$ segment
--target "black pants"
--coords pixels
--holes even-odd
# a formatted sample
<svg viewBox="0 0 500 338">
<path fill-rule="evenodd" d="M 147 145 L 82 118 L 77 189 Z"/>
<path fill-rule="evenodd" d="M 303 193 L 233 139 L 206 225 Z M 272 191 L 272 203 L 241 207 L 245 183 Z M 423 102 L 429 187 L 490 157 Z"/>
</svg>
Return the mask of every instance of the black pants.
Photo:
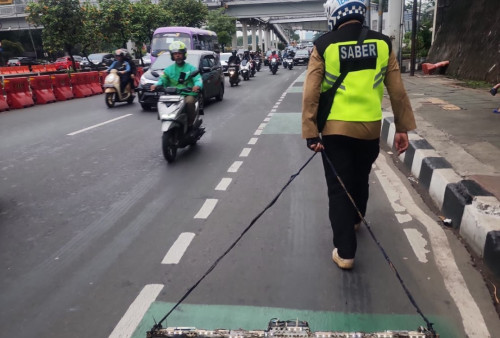
<svg viewBox="0 0 500 338">
<path fill-rule="evenodd" d="M 326 161 L 324 155 L 328 156 L 336 171 L 354 200 L 362 215 L 365 216 L 369 192 L 369 176 L 371 168 L 379 153 L 379 139 L 373 140 L 362 140 L 340 135 L 328 135 L 323 137 L 324 151 L 323 162 L 328 189 L 329 207 L 329 216 L 333 233 L 333 244 L 338 250 L 339 256 L 346 259 L 354 258 L 357 246 L 356 234 L 353 226 L 360 221 L 359 216 L 337 178 Z"/>
</svg>

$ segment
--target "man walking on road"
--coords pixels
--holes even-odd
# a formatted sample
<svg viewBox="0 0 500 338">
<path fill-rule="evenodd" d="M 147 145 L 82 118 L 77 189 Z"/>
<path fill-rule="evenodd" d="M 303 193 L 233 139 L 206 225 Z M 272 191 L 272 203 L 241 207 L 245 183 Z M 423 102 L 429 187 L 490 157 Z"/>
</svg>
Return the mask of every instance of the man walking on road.
<svg viewBox="0 0 500 338">
<path fill-rule="evenodd" d="M 307 147 L 316 152 L 322 151 L 329 201 L 329 216 L 333 233 L 334 248 L 331 259 L 342 269 L 352 269 L 357 246 L 355 228 L 359 227 L 361 221 L 358 214 L 328 163 L 326 157 L 331 161 L 336 171 L 363 216 L 365 215 L 369 193 L 369 176 L 371 168 L 379 153 L 379 143 L 382 115 L 383 82 L 387 88 L 394 113 L 396 129 L 395 147 L 400 155 L 408 148 L 408 139 L 407 132 L 416 128 L 413 112 L 402 82 L 398 64 L 389 37 L 366 28 L 362 30 L 362 24 L 365 19 L 366 9 L 365 0 L 328 0 L 324 5 L 328 18 L 330 31 L 317 39 L 309 61 L 308 70 L 304 86 L 302 116 L 302 135 L 307 141 Z M 319 112 L 320 92 L 323 97 L 321 103 L 327 101 L 326 108 Z M 327 120 L 323 128 L 321 125 L 321 115 Z"/>
</svg>

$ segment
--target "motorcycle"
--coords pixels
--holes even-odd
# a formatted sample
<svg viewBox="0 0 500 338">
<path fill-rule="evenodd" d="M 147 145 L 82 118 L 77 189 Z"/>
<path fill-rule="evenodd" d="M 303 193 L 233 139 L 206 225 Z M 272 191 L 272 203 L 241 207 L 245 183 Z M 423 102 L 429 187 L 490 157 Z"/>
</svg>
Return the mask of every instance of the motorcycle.
<svg viewBox="0 0 500 338">
<path fill-rule="evenodd" d="M 276 58 L 272 58 L 270 62 L 270 69 L 273 75 L 275 75 L 278 69 L 278 62 Z"/>
<path fill-rule="evenodd" d="M 256 70 L 255 61 L 251 60 L 250 62 L 249 60 L 250 66 L 250 77 L 254 77 L 256 73 Z"/>
<path fill-rule="evenodd" d="M 240 69 L 240 73 L 242 76 L 244 81 L 245 81 L 249 80 L 250 76 L 251 68 L 250 62 L 246 61 L 248 60 L 243 60 L 241 63 Z"/>
<path fill-rule="evenodd" d="M 194 146 L 205 132 L 205 128 L 202 125 L 203 121 L 200 117 L 200 107 L 199 102 L 195 102 L 195 118 L 192 127 L 188 127 L 188 117 L 185 111 L 185 106 L 184 95 L 191 92 L 192 88 L 186 88 L 180 89 L 176 87 L 169 87 L 165 88 L 158 86 L 154 90 L 163 94 L 159 97 L 158 108 L 158 118 L 161 122 L 162 138 L 162 150 L 164 157 L 168 163 L 172 163 L 175 159 L 177 154 L 177 149 L 185 147 L 189 145 Z M 200 71 L 194 71 L 188 76 L 192 77 L 197 75 Z"/>
<path fill-rule="evenodd" d="M 134 100 L 135 96 L 132 92 L 131 84 L 127 83 L 124 89 L 124 93 L 121 92 L 120 81 L 120 77 L 116 69 L 112 69 L 106 77 L 104 81 L 104 86 L 105 99 L 106 105 L 110 108 L 114 107 L 116 102 L 126 102 L 130 105 Z"/>
<path fill-rule="evenodd" d="M 260 58 L 256 58 L 255 61 L 256 68 L 257 72 L 260 72 L 261 66 L 261 60 Z"/>
<path fill-rule="evenodd" d="M 238 85 L 240 81 L 240 78 L 238 68 L 239 66 L 235 64 L 229 64 L 228 70 L 229 76 L 229 80 L 231 87 L 234 85 Z"/>
<path fill-rule="evenodd" d="M 294 63 L 293 58 L 289 57 L 286 59 L 285 59 L 287 64 L 287 68 L 290 70 L 292 70 L 294 65 Z"/>
</svg>

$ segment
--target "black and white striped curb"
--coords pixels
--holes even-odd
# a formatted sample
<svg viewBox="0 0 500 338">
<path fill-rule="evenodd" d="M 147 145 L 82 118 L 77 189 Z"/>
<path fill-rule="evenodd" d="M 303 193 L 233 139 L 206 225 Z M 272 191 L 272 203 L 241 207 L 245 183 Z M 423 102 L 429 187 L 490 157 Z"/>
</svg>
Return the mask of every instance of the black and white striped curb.
<svg viewBox="0 0 500 338">
<path fill-rule="evenodd" d="M 498 199 L 474 181 L 464 179 L 457 174 L 447 160 L 439 155 L 437 151 L 424 139 L 412 131 L 409 135 L 409 148 L 404 154 L 400 155 L 400 159 L 418 181 L 419 186 L 421 186 L 439 209 L 444 217 L 451 219 L 451 224 L 454 228 L 459 230 L 460 234 L 475 253 L 482 257 L 485 263 L 496 275 L 500 277 L 500 203 Z M 381 141 L 386 143 L 389 147 L 393 148 L 395 132 L 394 116 L 385 116 L 382 122 Z"/>
</svg>

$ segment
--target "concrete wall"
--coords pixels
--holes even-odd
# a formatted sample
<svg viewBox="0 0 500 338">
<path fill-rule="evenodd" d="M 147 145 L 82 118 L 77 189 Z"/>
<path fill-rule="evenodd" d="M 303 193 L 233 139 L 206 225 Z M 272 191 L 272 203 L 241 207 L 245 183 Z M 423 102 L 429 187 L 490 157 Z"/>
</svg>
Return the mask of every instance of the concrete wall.
<svg viewBox="0 0 500 338">
<path fill-rule="evenodd" d="M 473 1 L 467 0 L 439 0 L 436 21 L 435 41 L 426 60 L 433 63 L 449 59 L 450 63 L 446 73 L 464 79 L 486 81 L 492 83 L 500 83 L 500 20 L 500 0 L 477 0 Z"/>
</svg>

